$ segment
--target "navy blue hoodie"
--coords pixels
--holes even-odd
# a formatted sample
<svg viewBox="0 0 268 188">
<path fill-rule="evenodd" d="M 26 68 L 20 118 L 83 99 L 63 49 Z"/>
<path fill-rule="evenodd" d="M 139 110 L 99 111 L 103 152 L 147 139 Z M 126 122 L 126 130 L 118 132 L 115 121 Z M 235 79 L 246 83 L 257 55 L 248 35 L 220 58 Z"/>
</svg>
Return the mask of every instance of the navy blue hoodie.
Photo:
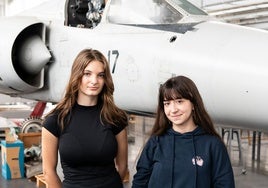
<svg viewBox="0 0 268 188">
<path fill-rule="evenodd" d="M 170 129 L 162 136 L 154 136 L 150 137 L 143 150 L 137 164 L 137 171 L 133 179 L 132 188 L 235 188 L 233 172 L 229 157 L 224 144 L 218 137 L 206 134 L 201 127 L 197 127 L 194 131 L 182 134 L 176 132 L 172 129 Z"/>
</svg>

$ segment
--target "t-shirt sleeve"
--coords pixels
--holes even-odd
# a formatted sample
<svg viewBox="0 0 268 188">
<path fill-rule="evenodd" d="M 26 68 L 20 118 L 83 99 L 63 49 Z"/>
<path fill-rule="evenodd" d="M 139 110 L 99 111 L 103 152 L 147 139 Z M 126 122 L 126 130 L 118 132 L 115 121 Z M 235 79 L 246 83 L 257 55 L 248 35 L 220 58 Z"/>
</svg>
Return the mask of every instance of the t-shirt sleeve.
<svg viewBox="0 0 268 188">
<path fill-rule="evenodd" d="M 44 121 L 43 123 L 43 127 L 45 128 L 54 135 L 54 136 L 59 137 L 61 132 L 60 127 L 57 122 L 57 115 L 49 115 L 51 116 L 47 116 Z"/>
<path fill-rule="evenodd" d="M 122 131 L 127 125 L 128 124 L 123 124 L 125 125 L 111 125 L 112 127 L 112 131 L 114 134 L 115 135 L 116 135 Z"/>
</svg>

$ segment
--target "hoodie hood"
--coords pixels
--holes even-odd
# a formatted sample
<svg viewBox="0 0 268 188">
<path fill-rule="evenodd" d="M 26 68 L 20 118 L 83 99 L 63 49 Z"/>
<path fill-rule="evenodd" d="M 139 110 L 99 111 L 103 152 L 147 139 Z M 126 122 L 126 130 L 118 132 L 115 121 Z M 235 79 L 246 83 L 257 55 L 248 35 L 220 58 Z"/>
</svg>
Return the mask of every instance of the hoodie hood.
<svg viewBox="0 0 268 188">
<path fill-rule="evenodd" d="M 180 133 L 175 131 L 171 128 L 167 130 L 167 134 L 170 135 L 177 136 L 181 136 L 187 138 L 192 138 L 194 136 L 200 136 L 206 134 L 206 132 L 201 127 L 197 126 L 193 131 L 184 133 Z"/>
</svg>

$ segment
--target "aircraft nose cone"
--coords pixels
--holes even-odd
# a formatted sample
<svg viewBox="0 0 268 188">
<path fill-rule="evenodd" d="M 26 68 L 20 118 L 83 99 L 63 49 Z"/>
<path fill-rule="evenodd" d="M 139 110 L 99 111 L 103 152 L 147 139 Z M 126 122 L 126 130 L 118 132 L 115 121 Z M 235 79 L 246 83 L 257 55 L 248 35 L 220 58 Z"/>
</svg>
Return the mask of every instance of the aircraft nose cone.
<svg viewBox="0 0 268 188">
<path fill-rule="evenodd" d="M 25 71 L 31 74 L 36 74 L 40 72 L 49 60 L 51 57 L 51 55 L 46 46 L 42 40 L 39 36 L 32 36 L 28 38 L 27 38 L 21 47 L 21 49 L 19 53 L 19 58 L 21 66 Z"/>
</svg>

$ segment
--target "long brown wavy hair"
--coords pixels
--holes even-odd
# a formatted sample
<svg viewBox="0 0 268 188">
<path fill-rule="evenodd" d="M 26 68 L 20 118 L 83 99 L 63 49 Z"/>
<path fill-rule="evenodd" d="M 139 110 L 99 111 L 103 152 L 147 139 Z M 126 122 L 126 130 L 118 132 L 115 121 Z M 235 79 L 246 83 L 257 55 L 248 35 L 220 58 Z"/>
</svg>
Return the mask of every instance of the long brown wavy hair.
<svg viewBox="0 0 268 188">
<path fill-rule="evenodd" d="M 56 113 L 58 114 L 58 123 L 63 130 L 66 122 L 67 124 L 69 119 L 66 117 L 70 114 L 72 108 L 75 104 L 77 100 L 79 88 L 80 88 L 82 77 L 85 69 L 89 63 L 96 60 L 104 64 L 104 74 L 105 74 L 104 78 L 105 82 L 102 90 L 100 94 L 98 100 L 102 102 L 103 105 L 101 111 L 101 121 L 113 125 L 127 125 L 128 122 L 126 113 L 115 105 L 113 96 L 114 90 L 114 86 L 108 62 L 104 55 L 100 51 L 93 49 L 84 49 L 77 55 L 73 63 L 70 76 L 69 81 L 66 87 L 64 96 L 60 102 L 56 106 L 48 115 Z"/>
<path fill-rule="evenodd" d="M 199 92 L 194 82 L 190 79 L 184 76 L 178 76 L 169 79 L 162 85 L 161 85 L 159 89 L 158 104 L 155 121 L 152 131 L 152 135 L 161 135 L 165 133 L 171 126 L 169 119 L 166 116 L 164 112 L 164 100 L 170 100 L 182 98 L 190 100 L 193 105 L 193 119 L 195 124 L 201 127 L 209 134 L 214 135 L 220 138 L 219 134 L 215 130 L 213 123 L 208 113 L 205 108 L 203 101 Z"/>
</svg>

